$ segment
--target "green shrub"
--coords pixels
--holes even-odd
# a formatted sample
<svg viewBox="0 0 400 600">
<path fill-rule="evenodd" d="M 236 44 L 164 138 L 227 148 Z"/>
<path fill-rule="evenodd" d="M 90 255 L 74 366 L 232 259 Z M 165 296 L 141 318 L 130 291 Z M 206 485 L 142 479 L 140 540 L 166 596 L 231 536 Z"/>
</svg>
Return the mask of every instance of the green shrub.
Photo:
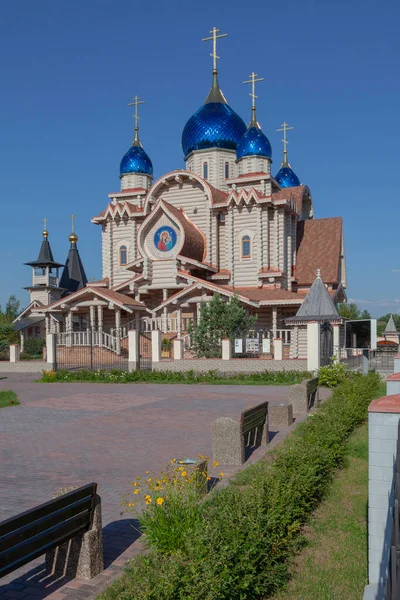
<svg viewBox="0 0 400 600">
<path fill-rule="evenodd" d="M 162 346 L 162 351 L 170 351 L 172 347 L 172 343 L 171 339 L 167 338 L 163 338 L 162 341 L 161 348 Z"/>
<path fill-rule="evenodd" d="M 353 374 L 334 390 L 332 397 L 295 430 L 270 458 L 248 468 L 240 474 L 232 485 L 214 494 L 200 505 L 201 517 L 189 532 L 180 550 L 171 555 L 156 551 L 132 561 L 124 577 L 99 596 L 104 600 L 168 600 L 172 599 L 199 600 L 257 600 L 268 597 L 283 585 L 288 577 L 289 560 L 299 547 L 301 528 L 324 494 L 336 470 L 344 462 L 349 434 L 366 418 L 368 405 L 380 388 L 380 377 L 371 372 L 368 376 Z"/>
<path fill-rule="evenodd" d="M 331 388 L 335 387 L 345 380 L 349 376 L 349 372 L 345 364 L 341 363 L 336 357 L 332 357 L 329 365 L 320 368 L 318 375 L 319 385 L 322 386 L 326 386 Z"/>
<path fill-rule="evenodd" d="M 42 376 L 41 383 L 58 381 L 63 382 L 67 381 L 74 382 L 83 381 L 105 383 L 176 383 L 195 384 L 199 383 L 243 385 L 289 385 L 300 383 L 312 375 L 306 371 L 297 372 L 292 371 L 271 372 L 267 371 L 251 374 L 224 374 L 214 370 L 203 373 L 190 370 L 185 372 L 177 371 L 129 371 L 113 370 L 108 371 L 100 370 L 90 370 L 84 369 L 79 371 L 57 370 L 50 379 L 46 376 Z"/>
<path fill-rule="evenodd" d="M 27 338 L 24 343 L 24 354 L 31 356 L 42 356 L 43 348 L 45 344 L 45 340 L 42 338 Z"/>
</svg>

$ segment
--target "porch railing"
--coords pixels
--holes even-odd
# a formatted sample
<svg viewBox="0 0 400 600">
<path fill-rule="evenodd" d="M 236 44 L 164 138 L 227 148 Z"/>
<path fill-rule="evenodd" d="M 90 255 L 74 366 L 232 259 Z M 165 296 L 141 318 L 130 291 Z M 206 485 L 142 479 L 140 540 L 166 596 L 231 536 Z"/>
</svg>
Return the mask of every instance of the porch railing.
<svg viewBox="0 0 400 600">
<path fill-rule="evenodd" d="M 120 337 L 103 331 L 93 330 L 94 331 L 89 330 L 85 331 L 61 332 L 57 334 L 56 342 L 58 346 L 86 346 L 90 347 L 97 346 L 105 348 L 114 352 L 120 355 L 121 349 Z"/>
</svg>

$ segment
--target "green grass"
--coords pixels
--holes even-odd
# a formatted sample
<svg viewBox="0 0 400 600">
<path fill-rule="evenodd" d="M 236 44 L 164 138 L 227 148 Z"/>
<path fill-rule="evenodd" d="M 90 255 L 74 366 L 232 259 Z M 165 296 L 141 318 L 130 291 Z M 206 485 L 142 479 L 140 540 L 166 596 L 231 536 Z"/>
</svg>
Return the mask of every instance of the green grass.
<svg viewBox="0 0 400 600">
<path fill-rule="evenodd" d="M 0 408 L 18 405 L 20 403 L 19 402 L 15 393 L 16 392 L 10 391 L 12 390 L 9 390 L 5 391 L 0 391 Z"/>
<path fill-rule="evenodd" d="M 305 532 L 306 547 L 297 557 L 291 578 L 286 589 L 273 596 L 272 600 L 359 600 L 362 596 L 367 576 L 367 523 L 366 519 L 368 492 L 368 426 L 365 422 L 351 437 L 348 444 L 348 457 L 347 464 L 332 483 L 326 498 L 315 512 L 311 521 Z"/>
<path fill-rule="evenodd" d="M 183 372 L 177 371 L 134 371 L 130 372 L 118 370 L 105 371 L 99 370 L 88 370 L 84 369 L 79 371 L 60 370 L 56 371 L 44 371 L 39 383 L 68 382 L 118 383 L 153 383 L 174 384 L 178 383 L 187 384 L 240 385 L 290 385 L 299 383 L 312 376 L 308 371 L 282 371 L 272 372 L 267 370 L 259 373 L 247 374 L 222 374 L 217 371 L 210 371 L 203 373 L 191 370 Z"/>
</svg>

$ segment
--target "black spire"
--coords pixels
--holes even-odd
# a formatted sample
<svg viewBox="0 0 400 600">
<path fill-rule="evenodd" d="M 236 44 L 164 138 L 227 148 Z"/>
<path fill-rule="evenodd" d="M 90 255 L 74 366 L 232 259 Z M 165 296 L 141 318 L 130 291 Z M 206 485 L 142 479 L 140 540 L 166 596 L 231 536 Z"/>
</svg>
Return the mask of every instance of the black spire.
<svg viewBox="0 0 400 600">
<path fill-rule="evenodd" d="M 85 287 L 88 281 L 77 247 L 78 236 L 73 231 L 69 237 L 71 243 L 65 266 L 60 281 L 60 287 L 65 289 L 64 296 L 75 292 Z"/>
<path fill-rule="evenodd" d="M 37 260 L 30 262 L 24 264 L 34 267 L 52 267 L 56 268 L 65 266 L 62 264 L 54 261 L 53 255 L 50 244 L 48 240 L 48 231 L 45 229 L 43 232 L 43 239 Z"/>
</svg>

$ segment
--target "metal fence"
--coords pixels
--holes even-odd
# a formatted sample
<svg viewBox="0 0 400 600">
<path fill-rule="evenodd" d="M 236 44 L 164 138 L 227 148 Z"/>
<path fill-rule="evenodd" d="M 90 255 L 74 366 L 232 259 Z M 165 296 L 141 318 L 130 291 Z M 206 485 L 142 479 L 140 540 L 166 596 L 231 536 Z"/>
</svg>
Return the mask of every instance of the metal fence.
<svg viewBox="0 0 400 600">
<path fill-rule="evenodd" d="M 57 334 L 56 357 L 56 369 L 78 370 L 82 369 L 95 370 L 128 370 L 128 338 L 123 339 L 115 338 L 109 334 L 104 334 L 101 336 L 95 331 L 88 330 L 84 332 L 79 332 L 63 333 Z"/>
<path fill-rule="evenodd" d="M 394 358 L 397 352 L 380 350 L 343 349 L 340 355 L 340 359 L 350 370 L 363 371 L 375 370 L 381 372 L 393 372 L 394 364 Z"/>
</svg>

